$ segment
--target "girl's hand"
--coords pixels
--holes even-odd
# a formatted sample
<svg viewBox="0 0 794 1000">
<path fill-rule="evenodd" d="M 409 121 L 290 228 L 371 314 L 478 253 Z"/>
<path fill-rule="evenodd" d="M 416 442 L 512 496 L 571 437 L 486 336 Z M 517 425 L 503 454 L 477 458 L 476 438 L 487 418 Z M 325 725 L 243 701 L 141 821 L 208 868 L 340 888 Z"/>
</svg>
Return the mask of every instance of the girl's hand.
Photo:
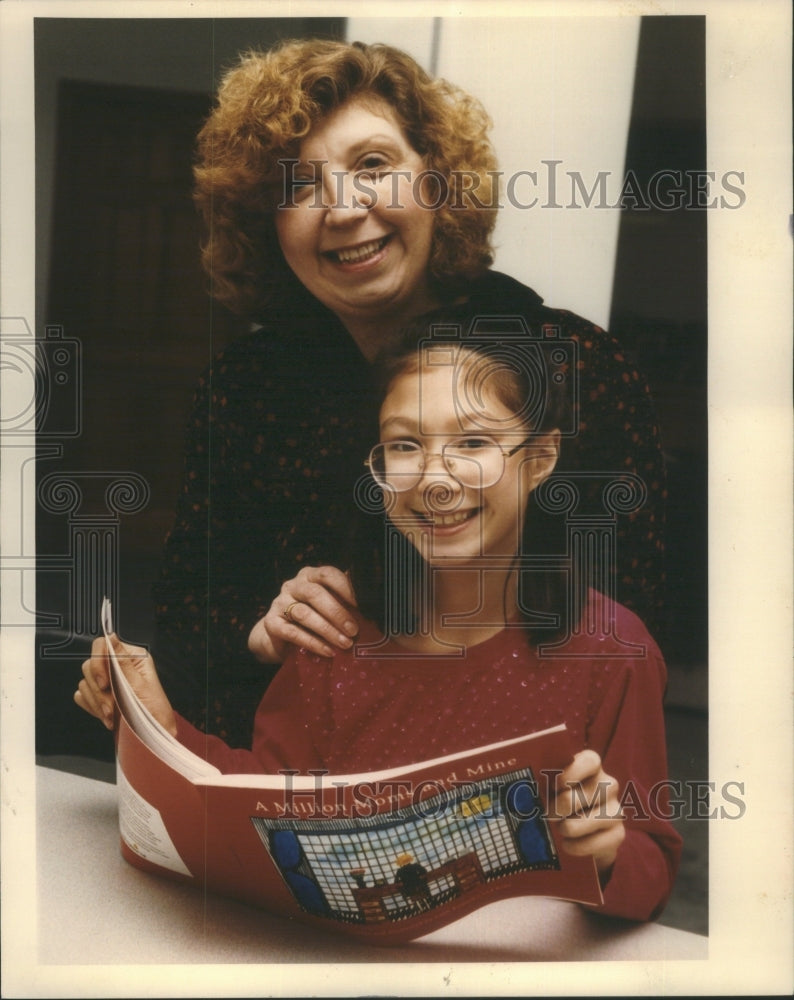
<svg viewBox="0 0 794 1000">
<path fill-rule="evenodd" d="M 249 648 L 262 663 L 281 663 L 285 657 L 288 644 L 300 646 L 317 655 L 330 658 L 339 649 L 349 648 L 358 628 L 348 608 L 357 604 L 347 575 L 333 567 L 304 567 L 296 577 L 285 582 L 266 615 L 252 629 L 248 642 Z"/>
<path fill-rule="evenodd" d="M 625 836 L 624 820 L 620 805 L 620 789 L 617 780 L 603 772 L 600 755 L 591 750 L 585 750 L 575 755 L 573 762 L 557 777 L 555 799 L 551 805 L 550 817 L 560 822 L 559 830 L 562 836 L 562 847 L 570 854 L 581 856 L 592 855 L 602 880 L 608 875 Z"/>
<path fill-rule="evenodd" d="M 110 687 L 110 665 L 106 642 L 103 636 L 93 639 L 90 658 L 83 662 L 82 667 L 83 676 L 74 695 L 74 702 L 85 711 L 99 719 L 109 729 L 114 729 L 115 703 Z"/>
<path fill-rule="evenodd" d="M 176 716 L 161 684 L 152 658 L 145 649 L 123 643 L 114 633 L 110 639 L 121 669 L 141 702 L 151 713 L 174 737 L 177 733 Z M 111 730 L 114 725 L 114 701 L 110 688 L 110 672 L 109 655 L 104 638 L 98 638 L 92 643 L 92 657 L 83 663 L 83 677 L 73 698 L 79 706 L 102 721 Z"/>
</svg>

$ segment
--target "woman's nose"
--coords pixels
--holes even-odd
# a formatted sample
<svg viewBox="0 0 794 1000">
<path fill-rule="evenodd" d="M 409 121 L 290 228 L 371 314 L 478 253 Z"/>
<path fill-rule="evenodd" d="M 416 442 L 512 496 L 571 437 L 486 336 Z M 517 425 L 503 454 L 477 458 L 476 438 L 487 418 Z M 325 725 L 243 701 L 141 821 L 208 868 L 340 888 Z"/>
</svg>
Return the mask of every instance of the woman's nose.
<svg viewBox="0 0 794 1000">
<path fill-rule="evenodd" d="M 324 205 L 326 209 L 326 222 L 331 225 L 344 225 L 365 217 L 371 207 L 372 201 L 365 188 L 355 186 L 352 173 L 348 171 L 330 171 L 324 180 L 323 189 Z"/>
</svg>

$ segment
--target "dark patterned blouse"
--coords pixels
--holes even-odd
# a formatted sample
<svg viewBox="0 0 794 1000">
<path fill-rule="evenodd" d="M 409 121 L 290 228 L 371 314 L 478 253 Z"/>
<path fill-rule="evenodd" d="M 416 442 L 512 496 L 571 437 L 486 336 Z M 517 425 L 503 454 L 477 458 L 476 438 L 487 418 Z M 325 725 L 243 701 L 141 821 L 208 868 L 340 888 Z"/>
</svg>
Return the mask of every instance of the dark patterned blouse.
<svg viewBox="0 0 794 1000">
<path fill-rule="evenodd" d="M 335 316 L 312 303 L 303 310 L 277 316 L 218 356 L 199 382 L 187 435 L 184 478 L 173 527 L 167 538 L 160 579 L 155 587 L 157 634 L 153 653 L 174 706 L 190 721 L 236 746 L 250 746 L 254 713 L 274 670 L 257 662 L 247 649 L 247 636 L 286 580 L 305 565 L 347 565 L 353 486 L 363 471 L 363 460 L 378 436 L 377 417 L 368 403 L 369 366 Z M 549 493 L 547 504 L 564 506 L 587 557 L 588 537 L 600 539 L 587 571 L 592 583 L 638 613 L 653 634 L 659 626 L 663 599 L 664 464 L 652 400 L 645 379 L 626 361 L 615 338 L 572 313 L 548 308 L 531 289 L 506 276 L 491 271 L 469 290 L 470 317 L 503 318 L 511 331 L 520 316 L 532 335 L 560 341 L 552 356 L 552 370 L 569 383 L 572 417 L 564 431 L 558 472 L 548 483 L 567 479 L 572 489 Z"/>
</svg>

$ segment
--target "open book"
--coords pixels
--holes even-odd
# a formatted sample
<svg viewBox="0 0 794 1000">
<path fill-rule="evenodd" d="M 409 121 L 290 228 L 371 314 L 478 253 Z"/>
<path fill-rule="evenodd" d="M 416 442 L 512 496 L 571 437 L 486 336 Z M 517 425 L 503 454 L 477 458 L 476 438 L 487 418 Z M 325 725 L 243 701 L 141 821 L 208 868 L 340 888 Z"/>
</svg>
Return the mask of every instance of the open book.
<svg viewBox="0 0 794 1000">
<path fill-rule="evenodd" d="M 280 914 L 380 944 L 396 944 L 422 935 L 500 897 L 534 894 L 598 905 L 602 899 L 593 859 L 568 856 L 557 843 L 556 825 L 543 816 L 550 787 L 572 757 L 565 725 L 461 753 L 376 773 L 348 775 L 286 771 L 276 774 L 224 774 L 175 740 L 139 702 L 111 649 L 111 683 L 121 716 L 116 732 L 121 850 L 126 860 L 142 869 L 193 883 Z M 112 630 L 110 602 L 104 601 L 101 616 L 106 637 Z"/>
</svg>

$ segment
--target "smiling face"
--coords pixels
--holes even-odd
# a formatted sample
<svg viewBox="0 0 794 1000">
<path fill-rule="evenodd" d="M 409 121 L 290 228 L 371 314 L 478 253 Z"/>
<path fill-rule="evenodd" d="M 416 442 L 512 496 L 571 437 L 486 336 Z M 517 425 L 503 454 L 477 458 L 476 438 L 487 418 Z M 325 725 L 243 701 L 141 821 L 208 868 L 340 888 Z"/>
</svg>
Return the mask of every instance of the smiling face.
<svg viewBox="0 0 794 1000">
<path fill-rule="evenodd" d="M 350 329 L 382 321 L 393 326 L 436 305 L 429 286 L 429 265 L 433 228 L 433 212 L 418 201 L 428 204 L 433 200 L 415 189 L 414 181 L 424 168 L 424 160 L 409 144 L 386 101 L 375 98 L 349 100 L 317 124 L 301 144 L 298 163 L 292 167 L 291 204 L 276 213 L 276 232 L 286 261 L 303 285 Z"/>
<path fill-rule="evenodd" d="M 439 456 L 443 447 L 452 442 L 460 453 L 476 455 L 487 437 L 497 442 L 506 454 L 526 439 L 529 429 L 491 390 L 484 393 L 485 406 L 476 414 L 466 409 L 466 393 L 460 384 L 468 369 L 465 363 L 403 372 L 393 380 L 380 411 L 380 442 L 409 441 L 424 447 L 427 462 L 421 478 L 409 489 L 394 494 L 388 513 L 395 526 L 419 549 L 431 565 L 473 566 L 478 558 L 488 555 L 512 556 L 518 552 L 530 492 L 552 471 L 557 458 L 558 433 L 539 436 L 504 460 L 504 472 L 496 482 L 484 488 L 460 484 Z"/>
</svg>

